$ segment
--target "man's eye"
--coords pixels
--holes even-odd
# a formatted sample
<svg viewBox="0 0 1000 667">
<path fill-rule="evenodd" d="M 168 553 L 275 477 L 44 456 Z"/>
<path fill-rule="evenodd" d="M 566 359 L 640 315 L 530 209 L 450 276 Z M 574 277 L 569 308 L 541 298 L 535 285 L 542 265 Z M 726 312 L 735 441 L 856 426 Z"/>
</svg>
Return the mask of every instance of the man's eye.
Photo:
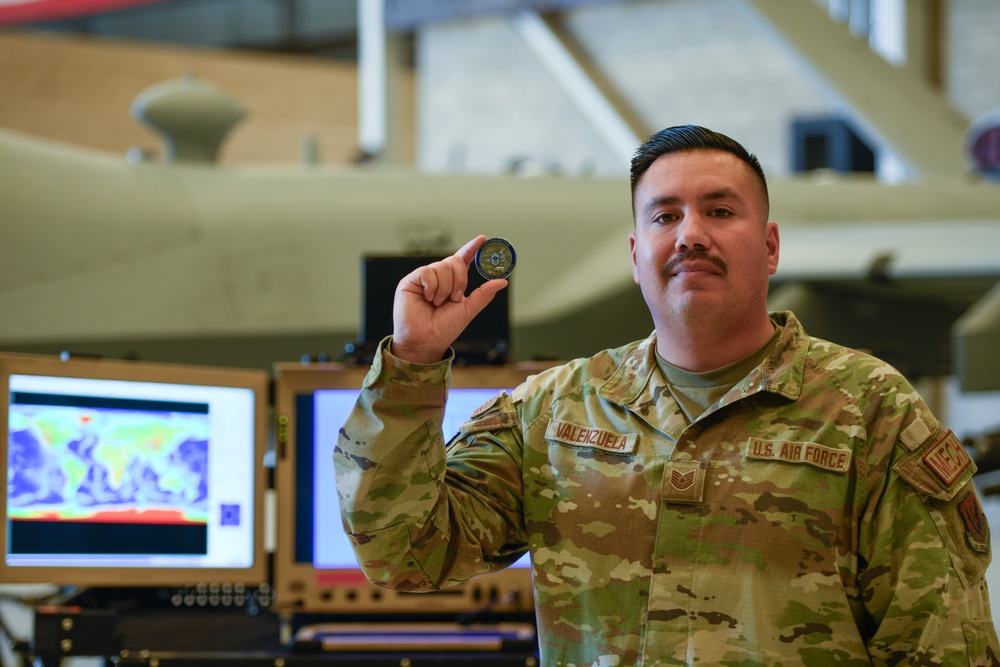
<svg viewBox="0 0 1000 667">
<path fill-rule="evenodd" d="M 653 218 L 653 222 L 656 223 L 663 224 L 672 222 L 678 218 L 674 214 L 666 213 L 662 213 L 657 215 Z"/>
<path fill-rule="evenodd" d="M 710 214 L 715 217 L 719 217 L 723 218 L 732 216 L 733 214 L 731 210 L 725 209 L 714 209 Z"/>
</svg>

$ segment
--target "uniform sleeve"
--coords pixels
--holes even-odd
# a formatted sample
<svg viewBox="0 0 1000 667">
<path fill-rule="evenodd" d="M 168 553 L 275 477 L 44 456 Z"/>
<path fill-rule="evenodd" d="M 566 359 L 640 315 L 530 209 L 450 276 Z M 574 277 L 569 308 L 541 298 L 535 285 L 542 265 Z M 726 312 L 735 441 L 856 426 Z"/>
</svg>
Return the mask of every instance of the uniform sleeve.
<svg viewBox="0 0 1000 667">
<path fill-rule="evenodd" d="M 526 551 L 521 505 L 520 440 L 517 416 L 509 397 L 499 397 L 476 412 L 476 418 L 463 426 L 461 434 L 446 447 L 441 428 L 450 375 L 449 360 L 430 365 L 410 364 L 388 354 L 388 340 L 383 342 L 356 405 L 340 431 L 333 455 L 343 524 L 361 567 L 373 583 L 400 590 L 436 590 L 512 564 Z"/>
<path fill-rule="evenodd" d="M 899 421 L 899 426 L 873 438 L 875 456 L 869 459 L 872 470 L 867 520 L 861 534 L 859 567 L 861 600 L 872 619 L 869 653 L 874 664 L 996 665 L 1000 655 L 984 574 L 991 560 L 989 529 L 972 480 L 976 467 L 954 434 L 943 427 L 919 402 Z"/>
</svg>

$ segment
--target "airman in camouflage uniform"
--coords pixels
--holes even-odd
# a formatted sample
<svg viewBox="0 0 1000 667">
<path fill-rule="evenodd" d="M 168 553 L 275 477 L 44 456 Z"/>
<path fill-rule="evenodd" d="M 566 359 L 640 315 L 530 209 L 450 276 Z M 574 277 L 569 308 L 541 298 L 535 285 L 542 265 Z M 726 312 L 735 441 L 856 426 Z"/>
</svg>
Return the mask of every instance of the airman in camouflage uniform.
<svg viewBox="0 0 1000 667">
<path fill-rule="evenodd" d="M 344 524 L 367 576 L 380 585 L 407 590 L 434 590 L 504 567 L 530 551 L 543 665 L 566 667 L 643 665 L 991 665 L 1000 655 L 983 574 L 990 560 L 988 527 L 971 481 L 976 467 L 953 434 L 941 425 L 903 376 L 878 359 L 807 335 L 790 312 L 741 320 L 747 340 L 728 350 L 724 342 L 699 351 L 698 342 L 663 338 L 679 330 L 660 294 L 696 305 L 728 305 L 727 318 L 760 296 L 741 287 L 718 289 L 713 283 L 752 274 L 733 250 L 738 239 L 747 255 L 776 266 L 778 236 L 748 231 L 747 182 L 683 191 L 648 197 L 672 212 L 647 229 L 641 173 L 632 246 L 634 272 L 654 315 L 656 330 L 648 339 L 543 372 L 477 410 L 446 449 L 441 427 L 449 380 L 449 359 L 438 342 L 421 351 L 414 343 L 430 340 L 398 292 L 395 336 L 383 342 L 354 412 L 342 429 L 334 455 Z M 468 297 L 451 296 L 447 264 L 443 270 L 402 287 L 434 310 L 450 301 L 458 323 L 473 316 L 502 285 Z M 707 171 L 702 159 L 747 162 L 726 145 L 664 153 L 667 165 L 694 183 L 693 171 L 727 174 L 725 163 Z M 675 246 L 647 262 L 652 234 L 667 234 Z M 699 255 L 670 263 L 689 244 L 723 259 L 725 266 Z M 455 254 L 453 275 L 468 264 L 480 237 Z M 703 391 L 678 382 L 678 378 L 709 379 Z M 449 337 L 455 328 L 439 318 L 435 323 Z M 718 351 L 725 349 L 730 362 L 720 367 Z M 734 290 L 740 301 L 723 301 Z"/>
</svg>

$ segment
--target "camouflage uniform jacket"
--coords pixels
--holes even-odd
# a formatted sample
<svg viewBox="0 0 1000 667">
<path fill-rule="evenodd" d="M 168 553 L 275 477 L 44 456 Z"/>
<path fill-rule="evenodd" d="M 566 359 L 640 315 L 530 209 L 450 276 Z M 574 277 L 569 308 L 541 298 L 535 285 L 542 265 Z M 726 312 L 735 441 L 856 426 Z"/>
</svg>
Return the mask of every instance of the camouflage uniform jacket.
<svg viewBox="0 0 1000 667">
<path fill-rule="evenodd" d="M 382 352 L 368 376 L 357 406 L 341 431 L 334 456 L 344 524 L 368 577 L 383 586 L 412 590 L 434 590 L 510 564 L 527 549 L 531 553 L 542 662 L 545 666 L 678 665 L 938 665 L 996 664 L 997 643 L 983 574 L 990 560 L 988 528 L 971 480 L 976 467 L 954 436 L 940 425 L 908 382 L 883 361 L 806 335 L 791 313 L 777 313 L 785 328 L 771 356 L 691 425 L 669 393 L 655 359 L 655 337 L 543 372 L 477 410 L 446 450 L 440 427 L 449 376 L 449 363 L 415 366 Z"/>
</svg>

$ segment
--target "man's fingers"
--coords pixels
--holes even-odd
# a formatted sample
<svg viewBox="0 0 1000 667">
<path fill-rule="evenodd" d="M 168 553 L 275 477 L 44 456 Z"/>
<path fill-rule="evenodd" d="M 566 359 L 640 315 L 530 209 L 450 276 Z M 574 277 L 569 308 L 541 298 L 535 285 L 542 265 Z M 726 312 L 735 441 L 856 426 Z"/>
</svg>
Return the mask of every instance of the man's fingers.
<svg viewBox="0 0 1000 667">
<path fill-rule="evenodd" d="M 453 255 L 431 265 L 437 278 L 436 291 L 431 301 L 437 306 L 442 305 L 447 299 L 457 303 L 464 299 L 468 283 L 468 275 L 469 267 L 474 260 L 478 249 L 486 239 L 482 234 L 468 242 Z"/>
<path fill-rule="evenodd" d="M 435 263 L 429 266 L 433 271 L 436 278 L 436 290 L 432 300 L 435 306 L 439 306 L 449 299 L 455 287 L 455 282 L 454 273 L 449 258 Z"/>
<path fill-rule="evenodd" d="M 418 269 L 404 279 L 403 290 L 412 292 L 417 291 L 421 292 L 424 299 L 436 306 L 440 306 L 446 301 L 461 302 L 465 297 L 465 291 L 468 286 L 468 276 L 469 266 L 474 262 L 478 249 L 487 238 L 483 235 L 479 235 L 468 242 L 453 255 Z M 488 291 L 490 300 L 500 287 L 492 288 Z"/>
<path fill-rule="evenodd" d="M 466 289 L 468 285 L 468 276 L 469 266 L 459 259 L 461 258 L 452 257 L 447 261 L 452 271 L 451 278 L 452 281 L 450 299 L 455 302 L 459 302 L 464 298 Z"/>
<path fill-rule="evenodd" d="M 438 288 L 438 278 L 434 271 L 427 265 L 416 270 L 403 280 L 405 285 L 413 286 L 414 289 L 408 290 L 421 293 L 423 297 L 426 301 L 433 302 Z"/>
</svg>

